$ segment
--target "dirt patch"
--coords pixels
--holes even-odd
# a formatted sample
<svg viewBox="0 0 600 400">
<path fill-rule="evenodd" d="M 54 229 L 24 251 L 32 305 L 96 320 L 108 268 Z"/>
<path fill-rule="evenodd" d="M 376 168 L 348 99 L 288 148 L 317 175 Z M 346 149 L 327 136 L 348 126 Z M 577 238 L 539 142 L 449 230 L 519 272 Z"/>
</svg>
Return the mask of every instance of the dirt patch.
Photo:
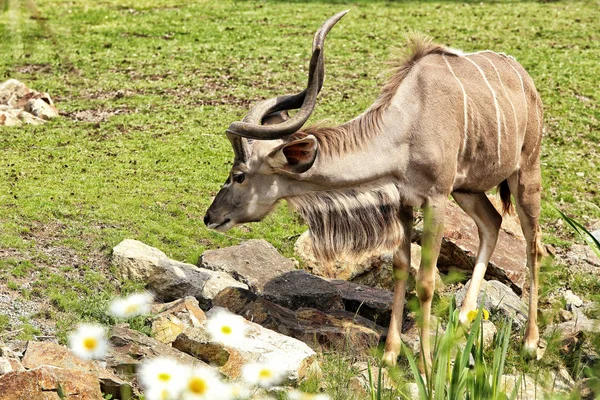
<svg viewBox="0 0 600 400">
<path fill-rule="evenodd" d="M 126 114 L 130 114 L 134 112 L 134 110 L 124 107 L 119 108 L 109 109 L 99 109 L 85 110 L 70 112 L 61 112 L 61 115 L 65 116 L 72 119 L 76 121 L 89 122 L 94 123 L 105 122 L 113 116 L 118 115 Z"/>
<path fill-rule="evenodd" d="M 15 71 L 21 73 L 25 74 L 44 73 L 48 73 L 48 74 L 53 72 L 52 68 L 50 64 L 27 64 L 29 65 L 20 66 L 15 68 Z"/>
</svg>

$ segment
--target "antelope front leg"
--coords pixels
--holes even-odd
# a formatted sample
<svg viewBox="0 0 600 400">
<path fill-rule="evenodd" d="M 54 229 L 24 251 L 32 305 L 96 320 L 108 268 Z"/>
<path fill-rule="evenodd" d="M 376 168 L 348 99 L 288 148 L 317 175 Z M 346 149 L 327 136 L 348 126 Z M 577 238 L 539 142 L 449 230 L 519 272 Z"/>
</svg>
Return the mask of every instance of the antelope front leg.
<svg viewBox="0 0 600 400">
<path fill-rule="evenodd" d="M 424 209 L 424 218 L 422 242 L 422 256 L 419 270 L 416 281 L 416 287 L 420 305 L 420 314 L 419 312 L 421 351 L 421 365 L 423 370 L 428 376 L 431 369 L 430 324 L 431 305 L 434 291 L 435 281 L 435 270 L 443 233 L 443 225 L 446 203 L 446 197 L 439 197 L 441 198 L 430 199 Z"/>
<path fill-rule="evenodd" d="M 393 274 L 395 282 L 394 287 L 394 294 L 391 318 L 385 345 L 385 351 L 383 357 L 384 364 L 391 366 L 395 364 L 401 348 L 401 334 L 403 319 L 403 313 L 405 301 L 406 284 L 408 276 L 409 267 L 411 262 L 411 245 L 413 212 L 412 208 L 407 208 L 402 210 L 401 217 L 404 229 L 404 241 L 394 254 L 393 263 Z"/>
</svg>

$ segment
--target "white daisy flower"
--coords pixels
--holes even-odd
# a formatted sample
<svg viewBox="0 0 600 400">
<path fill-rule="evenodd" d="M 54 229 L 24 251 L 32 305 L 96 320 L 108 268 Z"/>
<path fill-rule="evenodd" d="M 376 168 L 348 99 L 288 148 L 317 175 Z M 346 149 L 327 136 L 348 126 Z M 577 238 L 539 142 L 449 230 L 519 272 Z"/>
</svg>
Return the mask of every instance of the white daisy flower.
<svg viewBox="0 0 600 400">
<path fill-rule="evenodd" d="M 123 298 L 117 298 L 113 300 L 110 306 L 110 312 L 114 317 L 127 319 L 150 313 L 150 308 L 153 297 L 153 295 L 149 293 L 145 292 L 143 293 L 136 293 Z"/>
<path fill-rule="evenodd" d="M 159 357 L 143 362 L 138 371 L 139 381 L 146 390 L 146 396 L 149 400 L 152 395 L 152 399 L 177 399 L 186 385 L 186 368 L 170 358 L 162 357 Z"/>
<path fill-rule="evenodd" d="M 186 386 L 182 394 L 182 400 L 229 400 L 232 398 L 230 394 L 230 389 L 221 381 L 216 372 L 208 367 L 198 366 L 189 369 L 186 379 Z"/>
<path fill-rule="evenodd" d="M 288 399 L 291 400 L 330 400 L 330 396 L 326 394 L 315 394 L 305 393 L 298 390 L 291 390 L 288 394 Z"/>
<path fill-rule="evenodd" d="M 250 398 L 251 394 L 251 390 L 246 386 L 239 382 L 235 382 L 229 385 L 229 392 L 232 399 L 245 399 Z"/>
<path fill-rule="evenodd" d="M 77 330 L 69 335 L 69 346 L 72 352 L 77 356 L 83 359 L 102 359 L 106 354 L 108 347 L 107 333 L 105 328 L 103 326 L 96 324 L 83 324 L 78 326 Z"/>
<path fill-rule="evenodd" d="M 206 328 L 210 335 L 213 342 L 219 343 L 228 346 L 234 346 L 242 340 L 246 333 L 246 323 L 245 319 L 226 310 L 222 309 L 214 313 L 206 322 Z"/>
<path fill-rule="evenodd" d="M 242 377 L 244 381 L 251 385 L 259 386 L 266 389 L 271 387 L 279 383 L 283 380 L 286 370 L 279 366 L 269 365 L 262 363 L 251 363 L 244 366 L 242 370 Z"/>
<path fill-rule="evenodd" d="M 167 388 L 163 387 L 156 387 L 148 389 L 144 393 L 144 400 L 173 400 L 177 399 L 177 395 L 173 395 Z"/>
</svg>

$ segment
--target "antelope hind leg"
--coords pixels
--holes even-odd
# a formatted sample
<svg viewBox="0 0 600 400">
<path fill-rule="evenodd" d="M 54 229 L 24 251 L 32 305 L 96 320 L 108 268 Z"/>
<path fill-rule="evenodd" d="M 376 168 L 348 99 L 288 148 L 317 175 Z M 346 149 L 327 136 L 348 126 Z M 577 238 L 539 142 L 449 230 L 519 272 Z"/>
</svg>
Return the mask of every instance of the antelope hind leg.
<svg viewBox="0 0 600 400">
<path fill-rule="evenodd" d="M 458 204 L 475 222 L 478 228 L 479 246 L 476 263 L 472 275 L 471 282 L 460 310 L 459 319 L 463 325 L 469 325 L 469 321 L 467 316 L 470 311 L 477 310 L 477 300 L 484 277 L 488 263 L 496 246 L 498 235 L 502 220 L 500 215 L 484 193 L 465 193 L 453 192 L 452 195 Z"/>
</svg>

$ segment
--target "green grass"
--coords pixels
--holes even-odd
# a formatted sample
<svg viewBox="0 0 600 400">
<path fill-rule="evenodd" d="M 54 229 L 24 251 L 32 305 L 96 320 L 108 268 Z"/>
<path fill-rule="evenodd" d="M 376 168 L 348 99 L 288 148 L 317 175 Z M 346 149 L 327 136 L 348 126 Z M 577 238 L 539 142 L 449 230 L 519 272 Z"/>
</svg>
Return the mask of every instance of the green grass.
<svg viewBox="0 0 600 400">
<path fill-rule="evenodd" d="M 41 303 L 45 310 L 36 317 L 55 321 L 57 334 L 63 341 L 70 326 L 81 319 L 113 323 L 100 311 L 111 296 L 137 288 L 132 282 L 123 287 L 111 277 L 108 259 L 111 249 L 124 238 L 134 238 L 159 248 L 178 260 L 195 263 L 205 249 L 233 245 L 250 238 L 266 238 L 288 257 L 293 255 L 293 242 L 306 227 L 283 205 L 264 221 L 238 228 L 224 235 L 205 229 L 201 219 L 229 170 L 233 155 L 223 130 L 244 115 L 249 104 L 270 96 L 297 92 L 305 83 L 312 34 L 324 19 L 348 7 L 351 11 L 333 30 L 327 40 L 327 79 L 311 122 L 327 118 L 337 124 L 356 116 L 372 103 L 386 79 L 390 54 L 410 29 L 428 34 L 441 43 L 468 51 L 492 49 L 514 55 L 532 75 L 544 102 L 547 131 L 542 149 L 544 243 L 562 247 L 572 244 L 574 235 L 559 223 L 553 204 L 585 225 L 600 218 L 597 159 L 600 149 L 600 72 L 599 1 L 497 1 L 493 2 L 419 1 L 299 2 L 263 1 L 105 0 L 0 0 L 0 81 L 15 77 L 35 89 L 50 92 L 63 116 L 41 127 L 0 128 L 0 287 L 15 296 Z M 568 271 L 562 265 L 545 267 L 542 300 L 553 301 L 553 292 L 567 285 L 580 295 L 598 289 L 597 279 Z M 18 329 L 10 324 L 0 315 L 0 331 Z M 509 349 L 509 368 L 523 363 L 516 357 Z M 437 314 L 444 314 L 448 306 L 442 300 Z"/>
</svg>

